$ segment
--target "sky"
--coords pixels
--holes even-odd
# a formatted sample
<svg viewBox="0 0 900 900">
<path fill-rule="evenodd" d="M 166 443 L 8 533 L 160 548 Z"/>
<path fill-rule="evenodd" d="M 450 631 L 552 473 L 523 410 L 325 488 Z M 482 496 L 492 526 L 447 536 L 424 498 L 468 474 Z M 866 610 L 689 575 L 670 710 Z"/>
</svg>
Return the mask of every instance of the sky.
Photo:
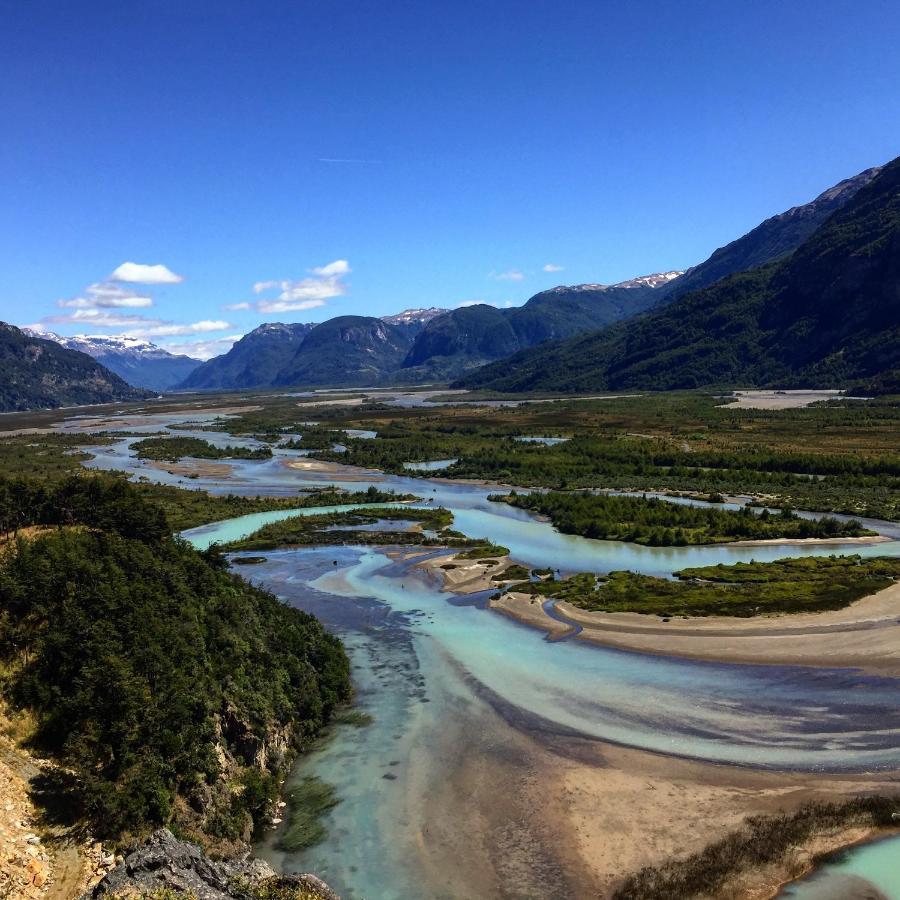
<svg viewBox="0 0 900 900">
<path fill-rule="evenodd" d="M 560 283 L 614 283 L 636 275 L 689 267 L 771 215 L 810 199 L 837 181 L 900 155 L 900 4 L 881 0 L 594 2 L 258 0 L 0 0 L 0 319 L 65 334 L 130 334 L 201 358 L 224 352 L 236 338 L 264 321 L 315 322 L 343 314 L 386 315 L 411 307 L 454 307 L 477 300 L 505 307 Z"/>
</svg>

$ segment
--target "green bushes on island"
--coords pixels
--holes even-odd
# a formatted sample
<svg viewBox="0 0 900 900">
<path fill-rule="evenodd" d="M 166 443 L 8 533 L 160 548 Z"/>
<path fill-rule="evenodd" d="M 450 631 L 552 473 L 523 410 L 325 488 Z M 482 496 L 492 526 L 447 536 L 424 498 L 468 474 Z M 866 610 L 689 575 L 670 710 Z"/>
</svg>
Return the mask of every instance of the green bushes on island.
<svg viewBox="0 0 900 900">
<path fill-rule="evenodd" d="M 66 808 L 101 836 L 116 840 L 169 822 L 205 841 L 247 839 L 253 823 L 260 821 L 277 789 L 278 778 L 295 751 L 306 746 L 350 694 L 349 664 L 339 640 L 325 632 L 316 620 L 230 574 L 217 550 L 200 553 L 172 536 L 163 510 L 120 478 L 75 478 L 56 486 L 3 485 L 18 499 L 16 526 L 46 524 L 58 526 L 38 536 L 9 541 L 0 558 L 0 653 L 3 695 L 17 708 L 30 710 L 36 724 L 31 744 L 61 763 L 54 782 L 42 785 L 44 792 L 64 795 Z"/>
<path fill-rule="evenodd" d="M 646 867 L 626 878 L 613 895 L 614 900 L 681 900 L 701 896 L 725 896 L 724 889 L 730 880 L 745 873 L 756 873 L 765 866 L 780 862 L 790 851 L 817 835 L 855 827 L 888 829 L 896 826 L 895 816 L 900 797 L 867 796 L 832 803 L 816 802 L 807 803 L 794 813 L 751 817 L 737 830 L 694 854 L 653 867 Z"/>
<path fill-rule="evenodd" d="M 865 558 L 855 556 L 788 558 L 769 563 L 744 563 L 688 568 L 675 573 L 676 581 L 630 572 L 612 572 L 605 576 L 582 572 L 565 579 L 513 584 L 508 590 L 559 600 L 588 611 L 607 612 L 633 612 L 663 616 L 732 616 L 747 617 L 765 614 L 811 612 L 839 609 L 891 585 L 900 575 L 900 559 L 891 557 Z"/>
<path fill-rule="evenodd" d="M 302 493 L 292 497 L 248 497 L 236 495 L 214 495 L 207 492 L 145 482 L 135 486 L 146 496 L 163 509 L 172 531 L 181 531 L 212 522 L 249 514 L 287 509 L 299 509 L 339 505 L 350 505 L 372 503 L 392 503 L 418 500 L 415 495 L 382 491 L 373 486 L 364 491 L 347 492 L 330 488 Z"/>
<path fill-rule="evenodd" d="M 749 509 L 729 510 L 676 503 L 659 498 L 637 497 L 619 495 L 551 492 L 519 494 L 514 491 L 507 495 L 490 495 L 489 500 L 499 501 L 549 517 L 554 526 L 562 532 L 597 539 L 624 541 L 653 546 L 678 546 L 719 543 L 742 540 L 830 538 L 857 537 L 876 534 L 866 530 L 856 521 L 843 522 L 830 517 L 805 519 L 786 509 L 774 515 L 765 510 L 758 514 Z"/>
<path fill-rule="evenodd" d="M 272 458 L 272 451 L 270 447 L 249 448 L 240 446 L 217 447 L 202 439 L 190 437 L 161 437 L 159 438 L 148 438 L 134 443 L 130 447 L 136 451 L 136 456 L 140 459 L 175 462 L 186 457 L 211 460 L 216 459 L 234 459 L 257 460 Z"/>
<path fill-rule="evenodd" d="M 269 523 L 246 537 L 222 545 L 221 549 L 227 552 L 272 550 L 281 547 L 330 544 L 417 545 L 446 545 L 468 547 L 474 543 L 470 539 L 449 535 L 444 531 L 453 522 L 452 513 L 443 508 L 380 507 L 372 509 L 365 509 L 288 518 L 278 522 Z M 368 526 L 383 520 L 389 521 L 416 522 L 421 529 L 439 533 L 433 537 L 423 535 L 422 530 L 406 531 L 380 530 L 355 530 L 353 526 Z"/>
</svg>

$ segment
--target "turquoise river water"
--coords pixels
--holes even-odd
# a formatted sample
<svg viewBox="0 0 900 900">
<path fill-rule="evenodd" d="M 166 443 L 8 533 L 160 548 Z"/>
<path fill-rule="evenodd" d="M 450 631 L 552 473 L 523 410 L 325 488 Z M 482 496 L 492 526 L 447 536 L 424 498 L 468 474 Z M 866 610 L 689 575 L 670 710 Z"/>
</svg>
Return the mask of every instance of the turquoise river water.
<svg viewBox="0 0 900 900">
<path fill-rule="evenodd" d="M 443 592 L 434 578 L 387 548 L 327 547 L 269 551 L 263 564 L 241 567 L 242 574 L 288 601 L 317 615 L 344 640 L 351 658 L 359 705 L 374 717 L 368 728 L 345 727 L 301 762 L 294 777 L 316 776 L 335 785 L 342 801 L 326 815 L 326 841 L 301 853 L 284 854 L 269 840 L 260 850 L 288 870 L 316 871 L 344 897 L 395 900 L 459 896 L 421 863 L 428 785 L 479 741 L 476 723 L 486 708 L 544 734 L 572 735 L 701 761 L 766 769 L 845 773 L 900 770 L 900 682 L 843 669 L 716 664 L 632 653 L 570 641 L 548 642 L 542 634 L 484 609 L 484 596 L 459 597 Z M 874 545 L 651 548 L 563 535 L 528 513 L 488 501 L 485 486 L 388 476 L 347 467 L 296 469 L 303 454 L 278 449 L 270 461 L 234 461 L 228 478 L 202 476 L 190 481 L 135 459 L 128 449 L 133 438 L 95 449 L 91 466 L 223 493 L 283 495 L 329 483 L 359 491 L 370 484 L 416 494 L 453 512 L 457 530 L 506 545 L 518 562 L 568 571 L 628 569 L 665 577 L 685 566 L 841 552 L 900 555 L 900 530 L 885 523 L 872 523 L 893 541 Z M 785 896 L 819 900 L 852 894 L 832 893 L 844 878 L 868 879 L 886 897 L 899 898 L 896 840 L 856 849 L 787 890 Z M 247 535 L 265 523 L 311 510 L 253 514 L 184 533 L 198 547 Z M 541 892 L 540 896 L 567 896 L 562 887 Z M 215 439 L 234 444 L 233 438 L 213 434 Z"/>
</svg>

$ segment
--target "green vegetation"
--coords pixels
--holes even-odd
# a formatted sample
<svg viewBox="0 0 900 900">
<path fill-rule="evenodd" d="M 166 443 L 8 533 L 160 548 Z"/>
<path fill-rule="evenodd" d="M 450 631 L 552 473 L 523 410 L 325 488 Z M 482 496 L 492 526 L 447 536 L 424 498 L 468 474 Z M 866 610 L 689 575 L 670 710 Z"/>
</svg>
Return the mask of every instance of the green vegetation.
<svg viewBox="0 0 900 900">
<path fill-rule="evenodd" d="M 84 471 L 82 463 L 90 459 L 91 454 L 79 448 L 85 444 L 102 445 L 113 443 L 115 439 L 107 435 L 63 434 L 18 435 L 5 436 L 0 432 L 0 469 L 6 477 L 24 476 L 39 477 L 44 480 L 54 480 Z"/>
<path fill-rule="evenodd" d="M 64 798 L 65 808 L 101 836 L 113 839 L 139 835 L 160 824 L 173 823 L 183 832 L 209 839 L 238 840 L 264 815 L 277 790 L 278 776 L 291 759 L 276 749 L 281 741 L 293 751 L 305 748 L 350 693 L 349 665 L 340 643 L 314 619 L 228 573 L 224 560 L 214 549 L 202 554 L 173 537 L 163 510 L 123 479 L 80 477 L 52 485 L 4 482 L 5 496 L 14 499 L 12 529 L 38 524 L 57 526 L 55 531 L 9 543 L 0 560 L 2 690 L 13 707 L 30 711 L 37 725 L 31 741 L 35 748 L 56 758 L 63 768 L 41 788 L 45 794 Z"/>
<path fill-rule="evenodd" d="M 508 590 L 559 600 L 589 611 L 608 612 L 633 612 L 663 616 L 732 616 L 747 617 L 766 614 L 811 612 L 839 609 L 891 585 L 900 575 L 900 559 L 889 557 L 863 559 L 857 556 L 784 559 L 769 563 L 743 563 L 684 569 L 675 573 L 675 581 L 629 572 L 612 572 L 605 576 L 580 573 L 565 579 L 513 584 Z"/>
<path fill-rule="evenodd" d="M 471 540 L 445 533 L 452 520 L 452 514 L 444 508 L 428 509 L 408 507 L 381 507 L 318 515 L 299 516 L 268 524 L 246 537 L 223 545 L 221 549 L 227 552 L 272 550 L 279 547 L 330 544 L 350 544 L 450 546 L 468 547 L 474 544 Z M 438 537 L 426 537 L 419 531 L 353 530 L 352 526 L 361 525 L 366 526 L 381 520 L 415 521 L 425 530 L 439 532 Z"/>
<path fill-rule="evenodd" d="M 333 786 L 314 776 L 308 776 L 291 788 L 288 795 L 287 820 L 284 830 L 278 838 L 278 849 L 290 852 L 300 851 L 321 842 L 328 834 L 321 820 L 322 816 L 340 802 Z"/>
<path fill-rule="evenodd" d="M 470 547 L 472 548 L 456 554 L 456 559 L 473 559 L 494 558 L 501 557 L 509 555 L 509 549 L 501 545 L 498 545 L 488 541 L 474 539 L 468 543 L 475 545 Z"/>
<path fill-rule="evenodd" d="M 729 510 L 672 503 L 663 499 L 602 494 L 565 494 L 556 492 L 521 494 L 514 492 L 507 495 L 492 495 L 488 498 L 547 516 L 560 532 L 598 539 L 624 541 L 653 546 L 677 546 L 720 543 L 734 541 L 785 538 L 800 539 L 872 536 L 877 533 L 863 529 L 857 521 L 844 522 L 828 517 L 813 520 L 801 518 L 786 508 L 774 516 L 765 510 L 757 514 L 749 509 Z"/>
<path fill-rule="evenodd" d="M 900 797 L 869 796 L 832 803 L 815 802 L 806 804 L 792 814 L 749 817 L 740 828 L 695 854 L 654 867 L 647 867 L 626 879 L 613 896 L 615 900 L 685 900 L 699 896 L 726 896 L 725 888 L 730 880 L 745 873 L 755 873 L 765 866 L 781 861 L 787 853 L 817 835 L 855 827 L 888 829 L 897 826 L 893 819 Z"/>
<path fill-rule="evenodd" d="M 373 503 L 388 503 L 417 500 L 414 495 L 402 495 L 391 492 L 380 491 L 372 485 L 367 491 L 345 492 L 329 488 L 305 493 L 289 498 L 267 497 L 246 497 L 234 495 L 215 495 L 205 492 L 143 482 L 135 487 L 164 510 L 172 531 L 181 531 L 208 523 L 253 513 L 287 509 L 296 509 L 326 506 Z"/>
<path fill-rule="evenodd" d="M 529 578 L 529 570 L 525 567 L 517 563 L 506 568 L 503 572 L 493 575 L 491 581 L 517 581 Z"/>
<path fill-rule="evenodd" d="M 466 376 L 456 386 L 508 391 L 670 390 L 718 385 L 821 387 L 842 387 L 858 379 L 874 389 L 894 390 L 900 379 L 900 274 L 896 250 L 900 232 L 900 159 L 891 162 L 787 258 L 725 278 L 709 287 L 688 294 L 641 317 L 587 335 L 534 348 Z"/>
<path fill-rule="evenodd" d="M 272 451 L 270 447 L 251 448 L 236 446 L 216 447 L 206 441 L 191 437 L 163 437 L 145 439 L 132 444 L 138 458 L 174 462 L 186 457 L 202 459 L 242 459 L 255 460 L 272 458 Z"/>
<path fill-rule="evenodd" d="M 131 386 L 88 355 L 74 350 L 65 349 L 55 342 L 29 336 L 14 326 L 0 321 L 0 412 L 103 403 L 118 400 L 135 400 L 150 396 L 149 392 Z"/>
<path fill-rule="evenodd" d="M 403 462 L 453 457 L 459 461 L 438 473 L 441 478 L 470 478 L 525 487 L 535 486 L 568 489 L 595 487 L 639 491 L 663 490 L 699 495 L 750 495 L 769 505 L 900 520 L 900 399 L 887 397 L 871 401 L 834 401 L 803 409 L 761 410 L 728 407 L 720 398 L 697 391 L 595 401 L 572 400 L 504 409 L 470 408 L 415 409 L 339 408 L 317 410 L 317 418 L 331 422 L 337 431 L 347 428 L 367 428 L 378 431 L 378 441 L 342 437 L 348 453 L 313 451 L 316 458 L 427 479 L 428 473 L 405 472 Z M 260 428 L 265 423 L 297 428 L 297 406 L 274 401 L 264 409 L 216 426 L 238 433 Z M 573 434 L 572 439 L 551 447 L 512 440 L 520 434 Z"/>
</svg>

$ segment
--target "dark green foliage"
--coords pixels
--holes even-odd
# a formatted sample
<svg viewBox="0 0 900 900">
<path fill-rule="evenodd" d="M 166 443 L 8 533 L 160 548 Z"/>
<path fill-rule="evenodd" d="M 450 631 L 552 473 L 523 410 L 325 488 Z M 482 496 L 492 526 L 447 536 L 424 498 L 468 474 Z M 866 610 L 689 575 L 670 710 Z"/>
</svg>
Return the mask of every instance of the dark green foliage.
<svg viewBox="0 0 900 900">
<path fill-rule="evenodd" d="M 324 385 L 370 385 L 379 383 L 384 376 L 398 369 L 411 346 L 412 336 L 406 328 L 389 324 L 377 318 L 361 316 L 340 316 L 317 325 L 308 333 L 291 359 L 287 358 L 272 384 L 285 386 Z"/>
<path fill-rule="evenodd" d="M 191 437 L 161 437 L 145 439 L 132 444 L 138 458 L 173 462 L 185 457 L 204 459 L 268 459 L 272 457 L 272 450 L 268 447 L 250 448 L 239 446 L 216 447 L 204 440 Z"/>
<path fill-rule="evenodd" d="M 596 329 L 644 311 L 662 300 L 662 291 L 646 285 L 628 286 L 581 286 L 572 288 L 560 287 L 534 295 L 521 307 L 502 310 L 483 303 L 454 310 L 429 322 L 417 337 L 403 364 L 407 376 L 415 373 L 422 377 L 451 377 L 477 365 L 509 356 L 517 351 L 551 340 L 564 338 Z"/>
<path fill-rule="evenodd" d="M 811 202 L 769 218 L 745 235 L 718 249 L 705 261 L 691 268 L 679 278 L 661 287 L 668 301 L 711 285 L 730 275 L 761 266 L 789 255 L 808 239 L 836 211 L 844 206 L 857 192 L 877 175 L 880 170 L 872 168 L 834 186 Z"/>
<path fill-rule="evenodd" d="M 216 549 L 202 554 L 170 536 L 163 512 L 123 480 L 80 478 L 34 495 L 28 524 L 51 521 L 79 526 L 16 542 L 0 560 L 0 654 L 7 669 L 5 693 L 16 706 L 30 709 L 36 718 L 35 747 L 54 756 L 75 775 L 70 798 L 98 834 L 111 837 L 138 832 L 173 819 L 178 796 L 196 808 L 220 781 L 217 741 L 234 761 L 243 787 L 228 810 L 212 810 L 204 826 L 210 834 L 234 838 L 241 833 L 245 813 L 258 816 L 275 789 L 274 771 L 253 773 L 255 751 L 282 731 L 294 749 L 303 747 L 349 695 L 349 665 L 339 641 L 325 632 L 316 620 L 229 574 Z"/>
<path fill-rule="evenodd" d="M 189 490 L 173 486 L 142 483 L 135 486 L 138 491 L 144 494 L 156 505 L 162 508 L 172 531 L 181 531 L 212 522 L 254 513 L 278 510 L 353 504 L 412 501 L 419 498 L 412 495 L 380 491 L 372 486 L 365 491 L 346 492 L 328 488 L 304 493 L 293 497 L 247 497 L 235 495 L 214 495 L 204 491 Z"/>
<path fill-rule="evenodd" d="M 761 614 L 809 612 L 838 609 L 889 586 L 900 574 L 900 560 L 893 558 L 862 559 L 858 556 L 783 559 L 770 563 L 746 563 L 686 569 L 675 573 L 676 581 L 628 572 L 613 572 L 605 576 L 582 573 L 557 581 L 528 582 L 511 586 L 511 590 L 564 601 L 590 611 L 615 612 L 634 612 L 664 616 L 699 616 L 718 615 L 747 617 Z"/>
<path fill-rule="evenodd" d="M 86 354 L 64 348 L 52 341 L 29 336 L 16 327 L 0 322 L 0 411 L 22 410 L 103 403 L 121 400 L 136 400 L 150 396 L 148 392 L 131 386 Z"/>
<path fill-rule="evenodd" d="M 290 852 L 300 851 L 321 842 L 328 834 L 321 820 L 322 816 L 340 802 L 333 786 L 324 782 L 317 777 L 311 776 L 305 778 L 290 790 L 286 826 L 278 839 L 278 848 Z"/>
<path fill-rule="evenodd" d="M 711 385 L 842 386 L 853 380 L 895 381 L 900 365 L 900 160 L 896 160 L 828 219 L 788 259 L 732 276 L 636 319 L 587 336 L 527 351 L 461 379 L 460 385 L 510 391 L 626 389 L 663 390 Z"/>
<path fill-rule="evenodd" d="M 245 335 L 226 353 L 204 363 L 194 370 L 179 386 L 184 389 L 244 389 L 272 385 L 277 374 L 294 353 L 314 326 L 310 324 L 294 323 L 290 324 L 270 323 L 262 325 Z"/>
<path fill-rule="evenodd" d="M 527 579 L 529 576 L 529 570 L 523 565 L 515 564 L 508 567 L 502 572 L 496 574 L 491 577 L 491 581 L 507 581 Z"/>
<path fill-rule="evenodd" d="M 722 890 L 731 878 L 745 874 L 753 874 L 767 865 L 778 862 L 791 850 L 818 834 L 828 834 L 839 829 L 856 827 L 889 829 L 897 824 L 893 819 L 900 798 L 871 796 L 832 803 L 815 802 L 806 804 L 794 813 L 769 816 L 757 816 L 746 819 L 742 827 L 697 853 L 656 867 L 647 867 L 626 879 L 613 895 L 614 900 L 685 900 L 699 896 L 724 896 Z"/>
<path fill-rule="evenodd" d="M 857 521 L 844 522 L 828 517 L 813 520 L 802 518 L 786 509 L 774 515 L 765 510 L 758 514 L 749 509 L 729 510 L 673 503 L 662 499 L 602 494 L 578 494 L 553 492 L 522 494 L 513 493 L 506 495 L 492 495 L 488 499 L 503 502 L 547 516 L 560 531 L 596 539 L 625 541 L 652 546 L 678 546 L 779 538 L 807 539 L 814 538 L 857 537 L 876 534 L 862 528 Z"/>
<path fill-rule="evenodd" d="M 223 545 L 222 549 L 230 552 L 270 550 L 286 546 L 334 544 L 372 544 L 381 545 L 400 544 L 469 546 L 472 542 L 464 538 L 456 538 L 443 534 L 436 538 L 425 538 L 420 531 L 352 531 L 353 525 L 369 525 L 380 520 L 416 521 L 422 527 L 431 531 L 444 531 L 452 522 L 452 514 L 444 508 L 424 509 L 405 507 L 381 508 L 295 517 L 268 524 L 242 539 Z M 330 530 L 337 527 L 348 530 Z"/>
</svg>

